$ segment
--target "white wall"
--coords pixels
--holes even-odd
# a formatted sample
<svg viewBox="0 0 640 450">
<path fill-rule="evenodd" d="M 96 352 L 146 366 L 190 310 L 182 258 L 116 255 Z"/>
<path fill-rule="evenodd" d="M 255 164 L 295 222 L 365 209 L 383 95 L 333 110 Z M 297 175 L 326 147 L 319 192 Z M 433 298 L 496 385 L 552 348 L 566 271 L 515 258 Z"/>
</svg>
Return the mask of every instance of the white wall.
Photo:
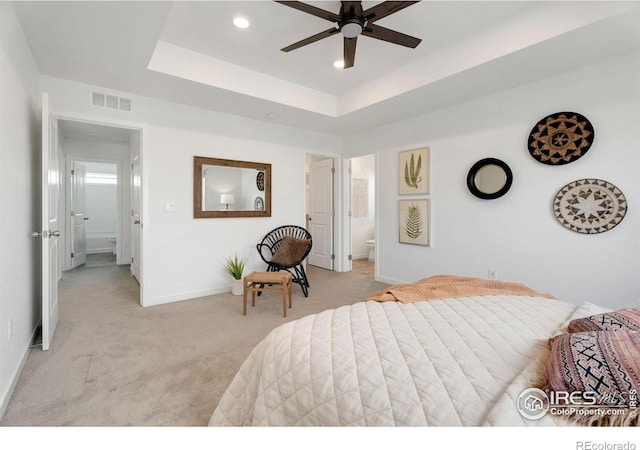
<svg viewBox="0 0 640 450">
<path fill-rule="evenodd" d="M 40 106 L 37 71 L 35 64 L 12 5 L 8 2 L 0 2 L 0 166 L 2 173 L 0 180 L 1 206 L 0 215 L 0 418 L 5 409 L 28 353 L 30 344 L 40 317 L 39 268 L 39 254 L 40 240 L 31 237 L 31 232 L 40 229 L 39 219 L 40 179 L 39 163 L 40 141 Z M 12 324 L 12 336 L 9 340 L 9 320 Z"/>
<path fill-rule="evenodd" d="M 377 176 L 378 214 L 379 279 L 388 282 L 408 282 L 436 274 L 454 274 L 487 278 L 489 268 L 495 268 L 499 279 L 522 282 L 540 291 L 551 293 L 564 300 L 576 303 L 588 301 L 610 306 L 637 306 L 640 302 L 640 216 L 637 211 L 640 204 L 640 56 L 636 54 L 473 101 L 454 107 L 348 137 L 345 141 L 345 156 L 377 152 L 379 172 Z M 570 231 L 559 224 L 552 214 L 552 200 L 559 189 L 571 181 L 592 177 L 606 180 L 621 188 L 628 202 L 628 212 L 622 223 L 612 230 L 598 235 L 585 235 Z M 397 206 L 399 201 L 397 168 L 399 151 L 424 146 L 431 147 L 432 246 L 424 247 L 398 243 Z M 561 111 L 576 111 L 589 118 L 595 129 L 595 142 L 587 154 L 575 162 L 562 166 L 548 166 L 535 161 L 527 152 L 527 138 L 535 122 L 547 115 Z M 471 196 L 466 187 L 466 174 L 476 160 L 492 156 L 508 162 L 514 174 L 513 187 L 503 198 L 487 201 Z"/>
<path fill-rule="evenodd" d="M 351 159 L 352 178 L 352 189 L 354 185 L 353 180 L 358 179 L 364 179 L 368 180 L 368 206 L 366 215 L 358 217 L 354 214 L 351 220 L 352 252 L 353 259 L 368 258 L 369 254 L 369 249 L 366 245 L 366 240 L 375 238 L 375 155 L 372 154 Z"/>
<path fill-rule="evenodd" d="M 142 129 L 143 227 L 142 281 L 144 306 L 196 297 L 230 290 L 230 280 L 221 267 L 225 258 L 237 252 L 248 257 L 248 271 L 264 267 L 254 247 L 269 230 L 284 224 L 304 225 L 305 153 L 338 154 L 341 142 L 339 138 L 213 112 L 143 97 L 132 96 L 133 111 L 129 113 L 89 106 L 91 86 L 43 76 L 41 80 L 43 90 L 50 93 L 53 112 L 63 116 L 110 122 Z M 272 163 L 272 218 L 193 219 L 193 156 L 200 156 Z M 175 203 L 175 212 L 165 212 L 165 202 Z"/>
</svg>

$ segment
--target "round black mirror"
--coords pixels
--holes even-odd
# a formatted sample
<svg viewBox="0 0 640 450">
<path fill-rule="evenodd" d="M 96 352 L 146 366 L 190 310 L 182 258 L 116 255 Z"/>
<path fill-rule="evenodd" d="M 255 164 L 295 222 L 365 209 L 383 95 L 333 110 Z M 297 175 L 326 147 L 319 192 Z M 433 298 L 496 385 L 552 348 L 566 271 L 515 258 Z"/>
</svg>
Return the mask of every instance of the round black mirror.
<svg viewBox="0 0 640 450">
<path fill-rule="evenodd" d="M 496 158 L 485 158 L 475 163 L 469 171 L 467 178 L 467 183 L 469 191 L 474 195 L 482 199 L 495 199 L 500 197 L 507 193 L 511 186 L 513 179 L 512 171 L 506 163 Z"/>
</svg>

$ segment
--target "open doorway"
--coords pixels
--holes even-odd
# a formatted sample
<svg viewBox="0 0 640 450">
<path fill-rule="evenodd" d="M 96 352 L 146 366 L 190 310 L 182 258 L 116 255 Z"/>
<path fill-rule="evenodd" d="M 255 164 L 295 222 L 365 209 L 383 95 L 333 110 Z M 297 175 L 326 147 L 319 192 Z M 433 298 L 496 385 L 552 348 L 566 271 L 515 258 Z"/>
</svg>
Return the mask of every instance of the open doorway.
<svg viewBox="0 0 640 450">
<path fill-rule="evenodd" d="M 42 351 L 49 350 L 59 319 L 59 292 L 63 297 L 69 294 L 60 289 L 65 280 L 63 271 L 69 272 L 72 264 L 70 230 L 76 220 L 70 220 L 72 211 L 67 201 L 72 183 L 71 173 L 72 159 L 92 159 L 115 160 L 122 170 L 117 170 L 118 186 L 127 187 L 130 195 L 122 195 L 124 189 L 120 189 L 120 208 L 125 211 L 120 217 L 118 238 L 128 232 L 130 241 L 136 232 L 140 234 L 141 225 L 140 218 L 142 186 L 139 168 L 141 164 L 141 129 L 113 126 L 55 116 L 52 112 L 48 93 L 42 92 L 41 159 L 42 194 L 40 198 L 41 229 L 32 233 L 33 237 L 41 238 L 41 321 Z M 96 281 L 94 274 L 82 280 L 83 289 L 87 289 L 87 284 Z M 139 250 L 132 258 L 142 254 L 141 238 L 138 234 L 135 248 Z M 133 297 L 142 305 L 142 283 Z M 122 238 L 116 248 L 132 248 L 123 243 Z M 124 183 L 125 171 L 129 171 L 128 183 Z M 85 246 L 83 250 L 86 257 L 86 240 L 81 240 Z M 114 144 L 123 151 L 114 151 Z M 86 166 L 85 173 L 82 183 L 86 182 Z M 86 292 L 80 295 L 86 299 Z M 79 217 L 84 219 L 85 212 Z M 129 281 L 135 283 L 130 276 Z"/>
<path fill-rule="evenodd" d="M 61 217 L 65 218 L 61 265 L 65 272 L 80 267 L 91 267 L 111 265 L 130 266 L 138 248 L 134 220 L 134 210 L 141 202 L 133 197 L 141 194 L 134 184 L 134 162 L 139 160 L 140 131 L 131 129 L 59 118 L 61 158 L 63 164 L 61 181 L 65 199 L 61 203 Z"/>
<path fill-rule="evenodd" d="M 350 174 L 349 178 L 350 190 L 350 218 L 352 270 L 374 278 L 375 274 L 375 262 L 376 258 L 375 233 L 376 216 L 375 205 L 375 166 L 376 162 L 374 154 L 350 158 Z"/>
<path fill-rule="evenodd" d="M 69 200 L 70 217 L 71 269 L 77 268 L 82 265 L 86 267 L 92 267 L 116 265 L 117 261 L 119 226 L 120 211 L 119 193 L 120 187 L 118 181 L 119 164 L 115 162 L 100 162 L 79 160 L 72 157 L 70 161 L 71 171 L 70 196 Z"/>
</svg>

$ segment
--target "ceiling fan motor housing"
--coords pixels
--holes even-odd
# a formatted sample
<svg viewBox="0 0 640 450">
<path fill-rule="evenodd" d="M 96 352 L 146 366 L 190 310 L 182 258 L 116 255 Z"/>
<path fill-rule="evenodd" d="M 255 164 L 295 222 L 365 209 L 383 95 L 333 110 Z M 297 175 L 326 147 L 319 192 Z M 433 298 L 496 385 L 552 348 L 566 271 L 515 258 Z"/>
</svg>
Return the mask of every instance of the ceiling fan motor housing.
<svg viewBox="0 0 640 450">
<path fill-rule="evenodd" d="M 364 27 L 365 20 L 362 7 L 361 2 L 342 2 L 340 13 L 339 29 L 345 38 L 354 38 L 360 35 Z"/>
</svg>

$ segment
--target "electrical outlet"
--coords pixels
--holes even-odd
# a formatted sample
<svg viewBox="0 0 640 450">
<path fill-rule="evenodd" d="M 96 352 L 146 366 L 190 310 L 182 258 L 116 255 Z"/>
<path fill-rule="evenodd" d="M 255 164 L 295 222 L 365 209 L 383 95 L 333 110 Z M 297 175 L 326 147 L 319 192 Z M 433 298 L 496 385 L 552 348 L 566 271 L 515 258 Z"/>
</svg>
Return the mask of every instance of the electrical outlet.
<svg viewBox="0 0 640 450">
<path fill-rule="evenodd" d="M 11 317 L 8 322 L 8 339 L 10 340 L 12 339 L 13 331 L 13 320 Z"/>
<path fill-rule="evenodd" d="M 494 268 L 490 268 L 489 271 L 489 279 L 494 280 L 498 279 L 497 278 L 497 270 Z"/>
</svg>

